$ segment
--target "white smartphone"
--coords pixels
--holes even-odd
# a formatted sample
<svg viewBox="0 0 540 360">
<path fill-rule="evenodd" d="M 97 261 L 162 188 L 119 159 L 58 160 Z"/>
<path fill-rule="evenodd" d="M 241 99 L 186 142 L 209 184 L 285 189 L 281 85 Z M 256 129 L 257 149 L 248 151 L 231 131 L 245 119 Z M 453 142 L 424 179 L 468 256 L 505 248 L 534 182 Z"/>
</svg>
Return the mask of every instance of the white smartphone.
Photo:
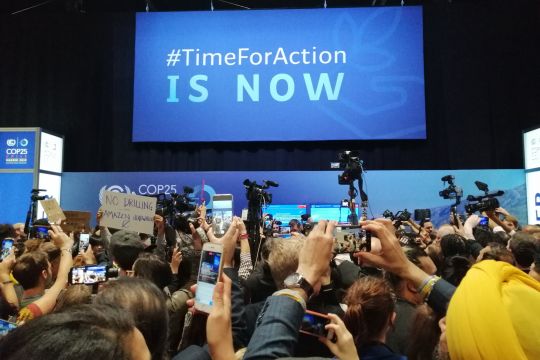
<svg viewBox="0 0 540 360">
<path fill-rule="evenodd" d="M 228 229 L 232 221 L 233 215 L 233 194 L 215 194 L 212 199 L 212 217 L 213 215 L 212 225 L 214 234 L 216 237 L 220 237 L 224 235 Z"/>
<path fill-rule="evenodd" d="M 222 266 L 222 258 L 223 248 L 222 244 L 206 243 L 203 246 L 197 281 L 197 289 L 195 299 L 195 308 L 200 311 L 210 313 L 213 303 L 212 301 L 214 288 L 221 274 Z"/>
</svg>

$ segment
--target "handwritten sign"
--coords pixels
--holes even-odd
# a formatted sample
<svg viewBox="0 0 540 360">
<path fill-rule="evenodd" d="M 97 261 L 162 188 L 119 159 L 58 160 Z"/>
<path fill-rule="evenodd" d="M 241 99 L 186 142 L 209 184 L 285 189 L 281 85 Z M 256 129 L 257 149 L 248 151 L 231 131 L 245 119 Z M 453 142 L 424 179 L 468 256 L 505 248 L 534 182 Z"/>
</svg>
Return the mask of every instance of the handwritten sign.
<svg viewBox="0 0 540 360">
<path fill-rule="evenodd" d="M 90 224 L 90 220 L 92 215 L 90 212 L 82 211 L 73 211 L 63 210 L 66 217 L 66 220 L 62 222 L 61 226 L 64 231 L 68 233 L 70 232 L 83 230 L 87 232 L 91 231 Z"/>
<path fill-rule="evenodd" d="M 59 205 L 56 199 L 52 198 L 53 199 L 40 200 L 40 203 L 44 210 L 47 216 L 49 223 L 60 223 L 60 221 L 67 219 Z"/>
<path fill-rule="evenodd" d="M 117 229 L 133 231 L 148 234 L 153 234 L 154 217 L 156 208 L 156 198 L 115 192 L 105 191 L 103 194 L 103 201 L 102 206 L 103 214 L 99 225 Z"/>
</svg>

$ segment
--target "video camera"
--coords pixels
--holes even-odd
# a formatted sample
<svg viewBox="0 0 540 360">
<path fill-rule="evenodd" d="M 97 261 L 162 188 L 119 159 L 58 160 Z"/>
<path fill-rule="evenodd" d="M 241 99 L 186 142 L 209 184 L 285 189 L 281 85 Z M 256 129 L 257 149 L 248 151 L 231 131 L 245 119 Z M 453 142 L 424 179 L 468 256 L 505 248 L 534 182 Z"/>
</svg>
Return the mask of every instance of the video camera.
<svg viewBox="0 0 540 360">
<path fill-rule="evenodd" d="M 172 193 L 167 196 L 167 194 L 161 193 L 156 195 L 157 199 L 156 212 L 169 219 L 169 224 L 185 233 L 189 234 L 190 232 L 189 223 L 193 223 L 195 227 L 199 226 L 197 220 L 197 216 L 195 212 L 196 208 L 195 200 L 189 196 L 194 192 L 193 188 L 184 185 L 182 194 Z"/>
<path fill-rule="evenodd" d="M 395 226 L 398 227 L 400 226 L 402 222 L 408 221 L 411 217 L 411 213 L 406 209 L 399 211 L 394 214 L 389 210 L 388 209 L 383 212 L 383 217 L 391 219 L 392 221 L 396 221 Z"/>
<path fill-rule="evenodd" d="M 493 211 L 500 206 L 498 199 L 495 198 L 498 196 L 502 196 L 505 192 L 500 190 L 494 192 L 490 192 L 487 184 L 479 181 L 475 181 L 475 184 L 479 190 L 484 192 L 484 195 L 477 196 L 469 195 L 466 197 L 469 202 L 465 207 L 466 212 L 471 214 L 475 212 Z"/>
<path fill-rule="evenodd" d="M 271 204 L 272 200 L 272 195 L 265 190 L 271 187 L 279 187 L 279 184 L 273 181 L 269 180 L 263 180 L 263 185 L 256 184 L 256 181 L 250 181 L 249 179 L 245 179 L 243 184 L 246 189 L 246 198 L 250 201 L 257 201 L 263 202 L 267 204 Z"/>
<path fill-rule="evenodd" d="M 448 187 L 439 192 L 439 196 L 443 197 L 443 199 L 455 199 L 458 201 L 458 205 L 460 200 L 463 195 L 463 190 L 459 187 L 456 186 L 454 182 L 455 178 L 453 175 L 448 175 L 443 177 L 442 176 L 441 180 L 444 183 L 448 182 Z"/>
<path fill-rule="evenodd" d="M 348 185 L 352 184 L 356 180 L 360 180 L 363 169 L 363 162 L 364 161 L 360 160 L 358 151 L 351 151 L 347 150 L 339 154 L 339 168 L 344 170 L 342 174 L 338 175 L 338 183 L 341 185 Z"/>
</svg>

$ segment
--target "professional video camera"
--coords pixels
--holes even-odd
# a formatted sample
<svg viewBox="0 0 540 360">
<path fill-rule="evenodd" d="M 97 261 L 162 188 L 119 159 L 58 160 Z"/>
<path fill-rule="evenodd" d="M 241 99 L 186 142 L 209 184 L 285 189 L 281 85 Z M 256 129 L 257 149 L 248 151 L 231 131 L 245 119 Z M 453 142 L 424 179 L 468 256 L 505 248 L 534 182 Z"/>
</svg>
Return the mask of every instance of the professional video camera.
<svg viewBox="0 0 540 360">
<path fill-rule="evenodd" d="M 500 191 L 490 192 L 487 184 L 479 181 L 475 181 L 476 186 L 479 190 L 484 192 L 484 195 L 477 196 L 469 195 L 466 197 L 469 202 L 465 207 L 466 212 L 471 214 L 477 211 L 480 212 L 488 211 L 492 211 L 499 207 L 499 201 L 495 198 L 504 194 L 504 191 L 498 190 Z"/>
<path fill-rule="evenodd" d="M 193 223 L 195 227 L 199 226 L 195 212 L 196 208 L 195 200 L 189 196 L 194 192 L 193 188 L 184 185 L 182 194 L 172 193 L 167 196 L 167 194 L 161 193 L 156 195 L 157 199 L 156 212 L 159 213 L 168 220 L 168 222 L 176 228 L 188 234 L 190 233 L 189 223 Z"/>
<path fill-rule="evenodd" d="M 455 177 L 452 175 L 447 175 L 441 178 L 441 180 L 445 185 L 448 181 L 448 187 L 439 192 L 439 196 L 440 196 L 444 199 L 455 199 L 455 203 L 451 207 L 451 212 L 455 217 L 457 210 L 457 206 L 461 203 L 461 199 L 463 195 L 463 190 L 454 183 Z"/>
<path fill-rule="evenodd" d="M 359 155 L 357 151 L 347 151 L 349 150 L 339 153 L 339 165 L 340 169 L 344 169 L 343 173 L 338 176 L 338 183 L 341 185 L 348 185 L 352 184 L 356 180 L 361 179 L 361 175 L 363 171 L 363 161 L 359 159 Z"/>
<path fill-rule="evenodd" d="M 263 180 L 263 185 L 259 185 L 254 181 L 250 181 L 249 179 L 245 179 L 243 184 L 246 189 L 246 197 L 249 201 L 253 201 L 253 200 L 268 204 L 272 203 L 272 195 L 265 190 L 271 187 L 277 187 L 280 185 L 274 181 L 268 180 Z"/>
<path fill-rule="evenodd" d="M 264 223 L 262 217 L 262 207 L 263 203 L 268 204 L 272 203 L 272 195 L 265 190 L 271 187 L 278 187 L 279 184 L 270 180 L 264 180 L 262 185 L 257 184 L 256 181 L 252 181 L 248 179 L 244 179 L 243 184 L 246 189 L 246 197 L 248 201 L 247 229 L 252 248 L 257 250 L 252 255 L 252 261 L 256 264 L 260 255 L 261 244 L 260 227 L 264 227 Z"/>
<path fill-rule="evenodd" d="M 393 213 L 388 209 L 383 212 L 383 217 L 391 219 L 394 223 L 394 225 L 396 229 L 400 227 L 402 223 L 403 222 L 408 221 L 411 217 L 411 213 L 406 209 L 396 212 L 396 214 Z"/>
<path fill-rule="evenodd" d="M 460 200 L 463 195 L 463 190 L 459 187 L 456 186 L 454 182 L 455 178 L 453 175 L 448 175 L 443 177 L 442 176 L 441 180 L 444 183 L 448 182 L 448 187 L 439 192 L 439 196 L 443 197 L 443 199 L 453 199 Z"/>
<path fill-rule="evenodd" d="M 355 206 L 355 199 L 359 192 L 362 204 L 361 205 L 365 213 L 367 210 L 367 205 L 368 197 L 363 188 L 363 180 L 362 175 L 364 171 L 363 166 L 363 162 L 359 157 L 359 152 L 347 150 L 338 154 L 339 160 L 339 168 L 344 169 L 343 173 L 338 175 L 338 185 L 348 185 L 349 189 L 348 193 L 349 197 L 349 205 L 350 213 L 347 219 L 347 221 L 354 225 L 358 225 L 358 215 Z M 358 181 L 358 189 L 355 189 L 354 181 Z"/>
</svg>

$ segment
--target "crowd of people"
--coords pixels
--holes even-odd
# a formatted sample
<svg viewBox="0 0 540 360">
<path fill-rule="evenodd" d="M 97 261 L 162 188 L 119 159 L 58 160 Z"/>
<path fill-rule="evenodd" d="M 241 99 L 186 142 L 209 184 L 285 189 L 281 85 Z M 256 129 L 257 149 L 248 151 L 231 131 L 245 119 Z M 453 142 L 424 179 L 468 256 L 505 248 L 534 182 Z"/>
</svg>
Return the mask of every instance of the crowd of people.
<svg viewBox="0 0 540 360">
<path fill-rule="evenodd" d="M 463 219 L 453 214 L 448 223 L 436 228 L 427 217 L 417 224 L 414 220 L 362 219 L 360 226 L 371 235 L 369 251 L 339 254 L 335 252 L 336 222 L 323 221 L 304 227 L 304 221 L 291 220 L 291 238 L 265 237 L 259 259 L 255 258 L 245 222 L 235 216 L 223 237 L 215 237 L 203 204 L 197 210 L 194 222 L 181 219 L 170 225 L 160 213 L 154 216 L 154 234 L 141 234 L 99 226 L 67 233 L 59 226 L 40 219 L 34 223 L 49 227 L 49 238 L 41 239 L 25 234 L 23 224 L 0 225 L 0 240 L 13 238 L 14 246 L 0 264 L 0 317 L 14 329 L 4 331 L 0 338 L 0 359 L 212 359 L 216 360 L 249 359 L 327 358 L 350 359 L 452 359 L 540 359 L 540 227 L 536 225 L 519 225 L 516 218 L 501 208 L 486 212 L 490 224 L 481 226 L 481 216 L 472 213 Z M 211 310 L 207 315 L 194 307 L 202 247 L 206 242 L 222 244 L 222 273 L 214 289 Z M 73 267 L 105 264 L 108 273 L 95 275 L 95 285 L 73 284 Z M 307 310 L 323 315 L 325 335 L 316 337 L 301 330 Z M 79 248 L 80 231 L 91 232 L 89 248 Z"/>
</svg>

